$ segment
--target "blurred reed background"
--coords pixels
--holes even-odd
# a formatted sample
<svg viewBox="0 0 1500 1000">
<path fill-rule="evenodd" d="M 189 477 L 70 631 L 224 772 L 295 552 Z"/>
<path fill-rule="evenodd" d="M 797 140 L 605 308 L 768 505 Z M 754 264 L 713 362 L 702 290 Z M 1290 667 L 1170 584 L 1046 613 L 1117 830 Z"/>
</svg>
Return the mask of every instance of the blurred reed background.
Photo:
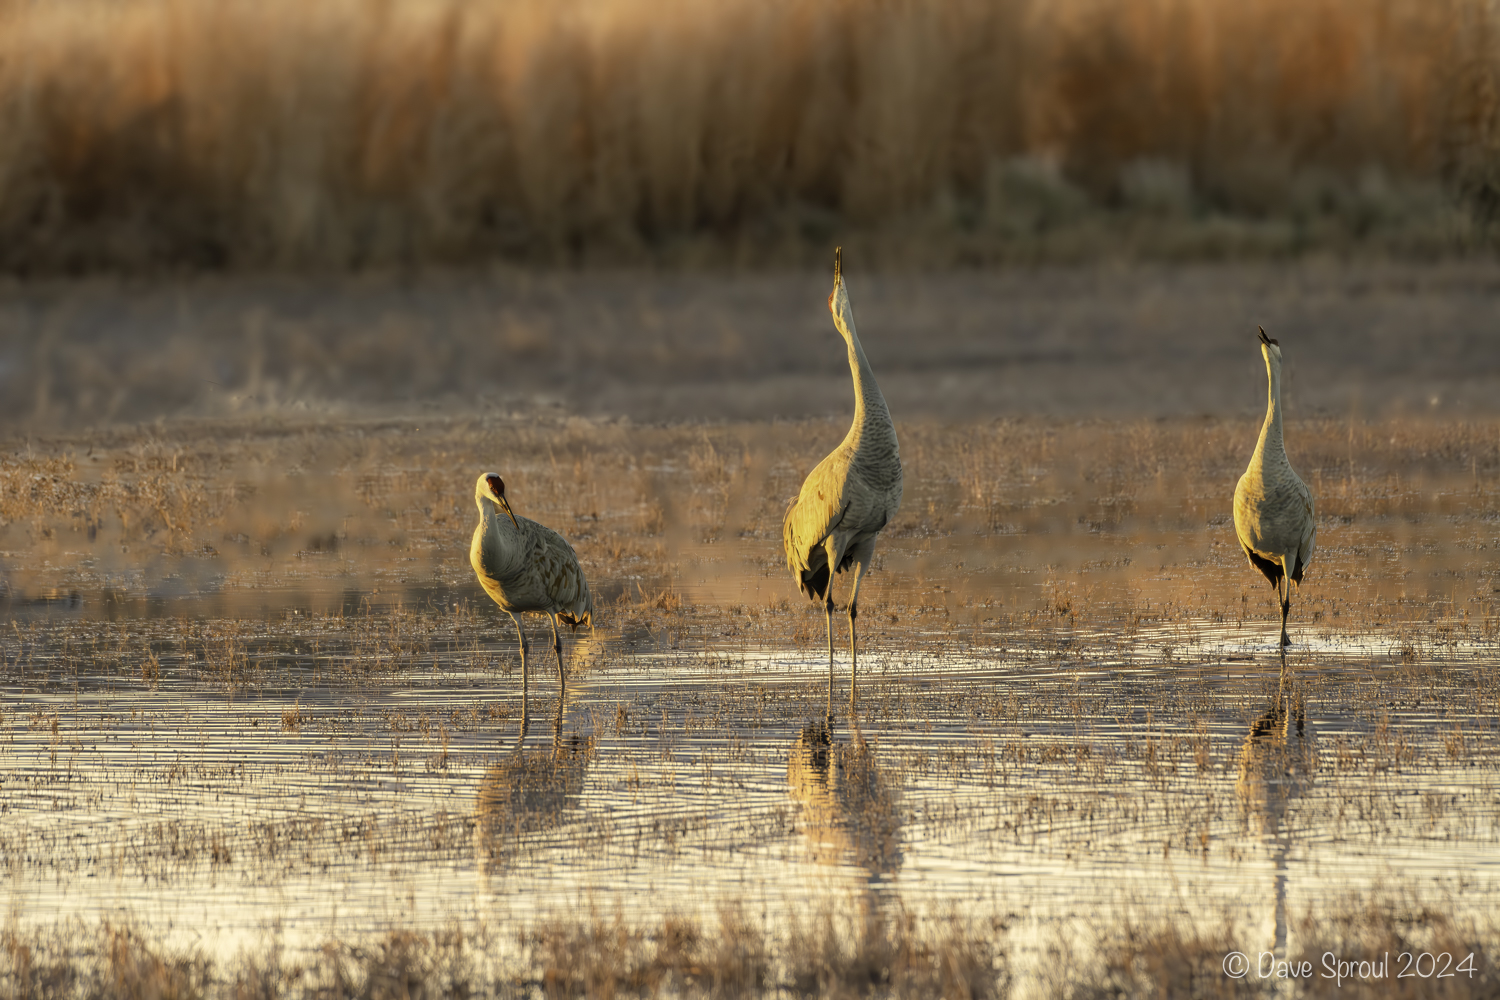
<svg viewBox="0 0 1500 1000">
<path fill-rule="evenodd" d="M 831 237 L 860 246 L 866 260 L 944 264 L 1012 259 L 1068 260 L 1119 252 L 1165 257 L 1282 254 L 1363 246 L 1420 254 L 1480 248 L 1500 198 L 1500 63 L 1494 6 L 1487 0 L 843 0 L 814 4 L 782 0 L 113 0 L 0 0 L 0 268 L 18 273 L 170 267 L 374 267 L 508 260 L 530 263 L 803 263 L 824 258 Z"/>
</svg>

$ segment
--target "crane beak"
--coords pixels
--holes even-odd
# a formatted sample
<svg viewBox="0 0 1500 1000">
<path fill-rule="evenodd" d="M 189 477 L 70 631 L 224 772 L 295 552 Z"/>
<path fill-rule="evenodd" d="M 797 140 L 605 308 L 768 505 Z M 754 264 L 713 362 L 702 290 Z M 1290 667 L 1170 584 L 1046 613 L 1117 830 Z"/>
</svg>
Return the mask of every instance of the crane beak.
<svg viewBox="0 0 1500 1000">
<path fill-rule="evenodd" d="M 500 505 L 510 518 L 519 532 L 519 524 L 506 498 L 502 494 L 498 499 Z"/>
<path fill-rule="evenodd" d="M 834 286 L 828 298 L 828 306 L 831 312 L 836 315 L 838 311 L 837 300 L 842 283 L 841 266 L 841 247 L 836 247 L 835 252 L 835 263 Z"/>
</svg>

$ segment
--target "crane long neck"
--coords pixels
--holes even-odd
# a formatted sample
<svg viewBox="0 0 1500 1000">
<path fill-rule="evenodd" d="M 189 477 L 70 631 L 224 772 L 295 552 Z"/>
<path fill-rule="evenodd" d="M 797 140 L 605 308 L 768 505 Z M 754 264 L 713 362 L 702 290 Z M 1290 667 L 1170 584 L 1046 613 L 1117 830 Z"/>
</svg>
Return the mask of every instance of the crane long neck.
<svg viewBox="0 0 1500 1000">
<path fill-rule="evenodd" d="M 894 436 L 889 410 L 865 355 L 852 322 L 847 322 L 847 339 L 849 360 L 855 393 L 855 410 L 850 430 L 845 440 L 846 444 L 855 445 L 872 436 Z"/>
<path fill-rule="evenodd" d="M 1267 458 L 1285 460 L 1283 433 L 1280 375 L 1280 364 L 1267 353 L 1266 357 L 1268 376 L 1268 396 L 1267 411 L 1257 447 L 1257 455 L 1261 456 L 1263 461 Z"/>
<path fill-rule="evenodd" d="M 508 516 L 495 503 L 481 500 L 478 505 L 482 520 L 486 547 L 492 551 L 494 557 L 507 564 L 513 561 L 521 546 L 521 535 Z"/>
</svg>

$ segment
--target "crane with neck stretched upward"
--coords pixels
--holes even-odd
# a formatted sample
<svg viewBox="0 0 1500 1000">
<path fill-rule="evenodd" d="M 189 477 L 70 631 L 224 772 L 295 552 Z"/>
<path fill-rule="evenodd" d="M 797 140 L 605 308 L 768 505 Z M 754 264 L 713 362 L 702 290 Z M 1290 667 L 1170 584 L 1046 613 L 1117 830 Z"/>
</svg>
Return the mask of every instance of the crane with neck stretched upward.
<svg viewBox="0 0 1500 1000">
<path fill-rule="evenodd" d="M 1233 512 L 1236 535 L 1251 565 L 1262 572 L 1277 590 L 1281 614 L 1281 647 L 1291 645 L 1286 628 L 1292 584 L 1300 585 L 1315 548 L 1316 526 L 1313 499 L 1309 489 L 1292 468 L 1284 448 L 1281 391 L 1282 353 L 1277 340 L 1269 338 L 1261 328 L 1259 338 L 1269 380 L 1267 412 L 1256 447 L 1234 493 Z"/>
<path fill-rule="evenodd" d="M 836 329 L 845 341 L 853 383 L 855 408 L 852 424 L 843 441 L 811 471 L 787 511 L 783 526 L 784 556 L 801 592 L 824 605 L 828 631 L 829 671 L 828 715 L 832 716 L 834 673 L 832 576 L 852 569 L 853 578 L 848 601 L 851 659 L 850 712 L 855 712 L 857 657 L 856 623 L 860 583 L 872 560 L 878 534 L 899 511 L 902 494 L 902 470 L 894 425 L 856 331 L 852 307 L 842 271 L 840 249 L 835 252 L 835 285 L 827 301 Z"/>
</svg>

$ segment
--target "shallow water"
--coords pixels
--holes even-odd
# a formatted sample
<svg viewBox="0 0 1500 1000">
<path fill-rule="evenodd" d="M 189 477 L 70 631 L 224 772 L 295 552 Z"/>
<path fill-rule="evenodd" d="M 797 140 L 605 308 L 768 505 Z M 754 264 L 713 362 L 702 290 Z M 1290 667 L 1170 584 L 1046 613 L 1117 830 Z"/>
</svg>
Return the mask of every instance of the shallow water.
<svg viewBox="0 0 1500 1000">
<path fill-rule="evenodd" d="M 1042 988 L 1051 944 L 1129 916 L 1182 915 L 1213 924 L 1232 918 L 1245 952 L 1287 948 L 1293 916 L 1329 912 L 1349 893 L 1408 889 L 1454 913 L 1485 917 L 1500 907 L 1500 648 L 1472 639 L 1413 645 L 1409 636 L 1307 627 L 1289 654 L 1286 688 L 1268 627 L 1193 620 L 1115 630 L 1052 626 L 944 644 L 915 635 L 899 650 L 872 637 L 862 653 L 858 718 L 847 713 L 847 649 L 840 648 L 832 730 L 822 727 L 829 692 L 820 632 L 802 644 L 723 636 L 733 625 L 566 639 L 572 677 L 556 729 L 556 667 L 533 645 L 529 739 L 517 748 L 520 680 L 512 638 L 475 625 L 445 592 L 430 593 L 424 629 L 402 605 L 301 611 L 290 594 L 268 601 L 283 610 L 255 621 L 208 618 L 201 603 L 131 607 L 123 620 L 63 606 L 35 607 L 9 629 L 0 742 L 6 906 L 17 925 L 47 927 L 69 917 L 125 916 L 164 938 L 226 956 L 274 938 L 293 951 L 389 928 L 487 928 L 502 963 L 525 947 L 506 931 L 579 916 L 650 920 L 670 911 L 715 921 L 732 908 L 780 936 L 825 909 L 851 919 L 874 912 L 956 913 L 1004 930 L 1019 982 Z M 143 675 L 142 651 L 156 658 L 155 676 Z"/>
</svg>

